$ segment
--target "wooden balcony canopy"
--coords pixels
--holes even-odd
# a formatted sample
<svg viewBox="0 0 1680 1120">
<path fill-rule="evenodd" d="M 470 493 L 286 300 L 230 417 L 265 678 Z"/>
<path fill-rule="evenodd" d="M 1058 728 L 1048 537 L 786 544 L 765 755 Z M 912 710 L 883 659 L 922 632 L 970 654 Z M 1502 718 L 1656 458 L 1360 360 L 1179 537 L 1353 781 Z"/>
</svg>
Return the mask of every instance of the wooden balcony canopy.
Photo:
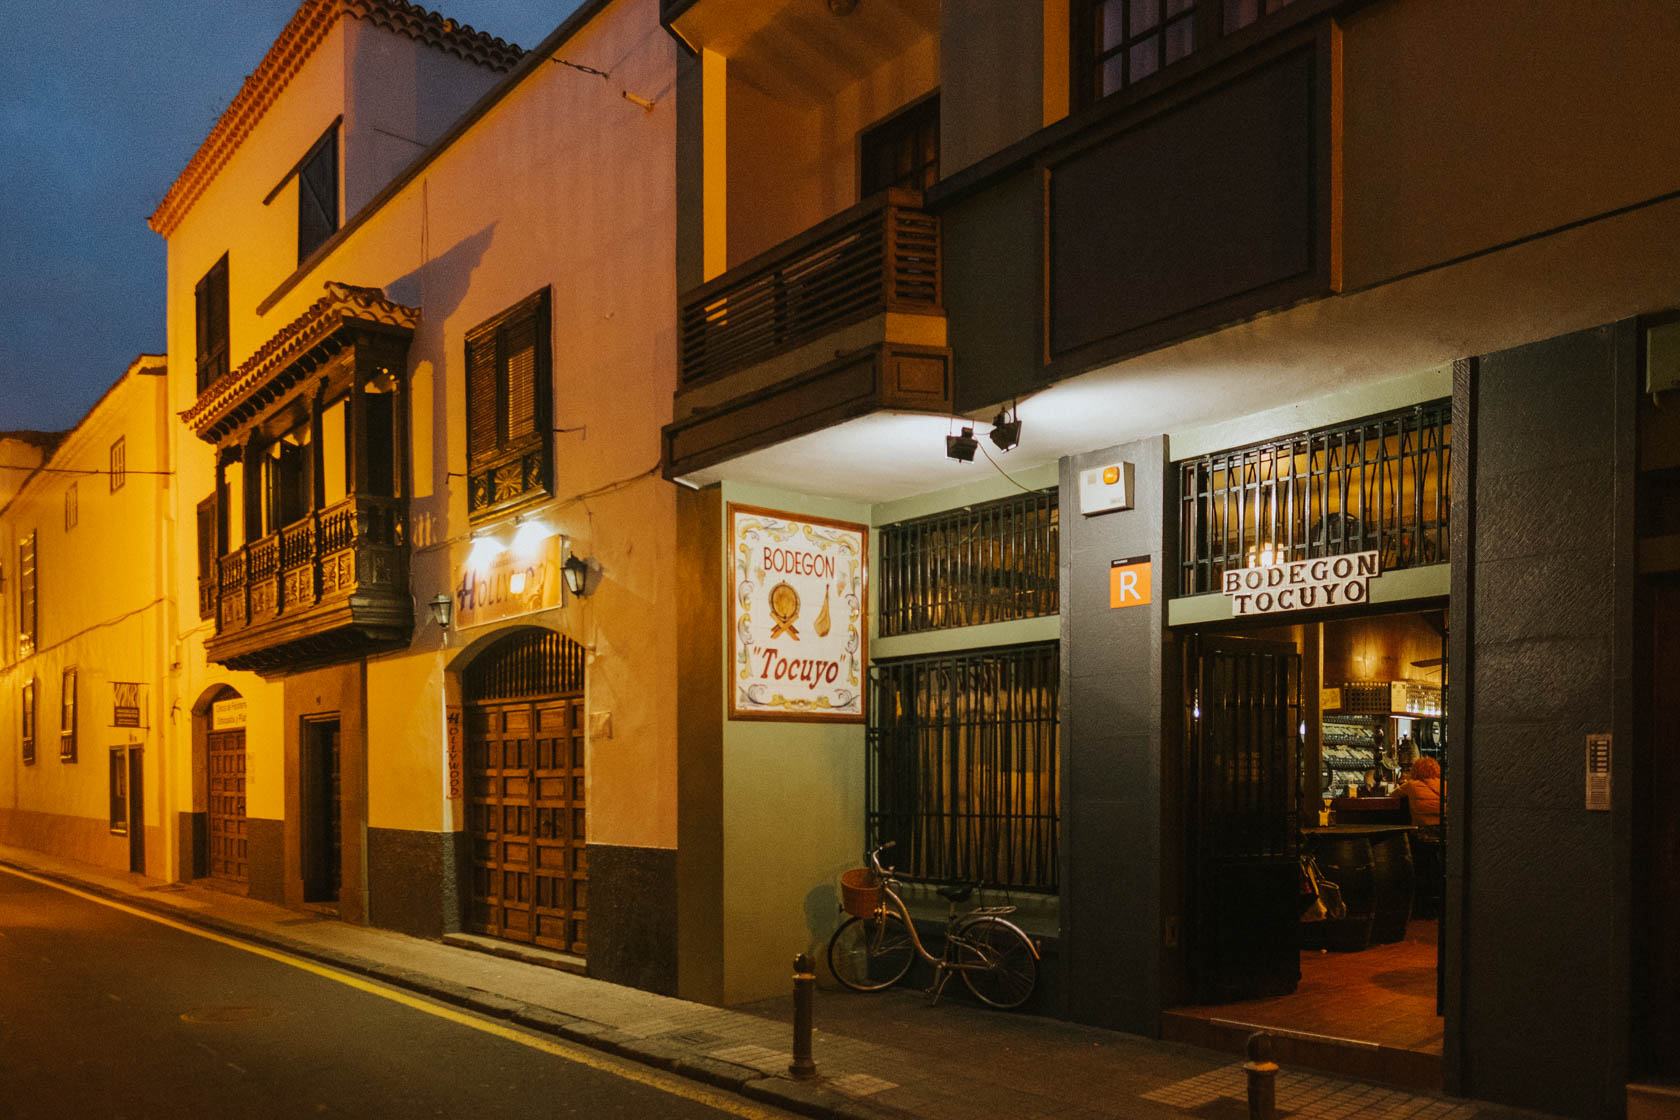
<svg viewBox="0 0 1680 1120">
<path fill-rule="evenodd" d="M 192 407 L 181 413 L 182 419 L 205 441 L 216 445 L 262 418 L 273 406 L 290 396 L 295 386 L 360 337 L 388 336 L 405 346 L 419 320 L 420 310 L 388 301 L 380 289 L 328 281 L 325 294 L 241 364 L 209 386 Z"/>
</svg>

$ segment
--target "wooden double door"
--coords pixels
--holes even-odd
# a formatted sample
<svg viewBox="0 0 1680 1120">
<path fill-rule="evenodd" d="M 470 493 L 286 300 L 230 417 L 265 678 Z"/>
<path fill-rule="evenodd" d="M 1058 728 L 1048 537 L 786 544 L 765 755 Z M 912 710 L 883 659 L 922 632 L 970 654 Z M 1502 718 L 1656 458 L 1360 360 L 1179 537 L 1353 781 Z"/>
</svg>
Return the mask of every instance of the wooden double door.
<svg viewBox="0 0 1680 1120">
<path fill-rule="evenodd" d="M 586 846 L 583 699 L 581 693 L 511 701 L 483 701 L 466 707 L 467 799 L 470 870 L 469 928 L 476 932 L 580 955 L 585 953 L 588 873 Z"/>
<path fill-rule="evenodd" d="M 245 733 L 243 729 L 209 732 L 207 736 L 207 789 L 208 875 L 240 887 L 248 883 L 247 822 L 245 801 L 246 765 Z"/>
</svg>

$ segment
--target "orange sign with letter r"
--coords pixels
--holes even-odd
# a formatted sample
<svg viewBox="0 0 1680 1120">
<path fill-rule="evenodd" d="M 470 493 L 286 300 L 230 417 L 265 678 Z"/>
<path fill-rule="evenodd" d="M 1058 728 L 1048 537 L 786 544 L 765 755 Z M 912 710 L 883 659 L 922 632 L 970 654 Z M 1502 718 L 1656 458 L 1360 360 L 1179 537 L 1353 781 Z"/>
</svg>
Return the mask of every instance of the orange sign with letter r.
<svg viewBox="0 0 1680 1120">
<path fill-rule="evenodd" d="M 1119 608 L 1146 605 L 1151 602 L 1151 562 L 1148 556 L 1111 561 L 1110 582 L 1110 608 Z"/>
</svg>

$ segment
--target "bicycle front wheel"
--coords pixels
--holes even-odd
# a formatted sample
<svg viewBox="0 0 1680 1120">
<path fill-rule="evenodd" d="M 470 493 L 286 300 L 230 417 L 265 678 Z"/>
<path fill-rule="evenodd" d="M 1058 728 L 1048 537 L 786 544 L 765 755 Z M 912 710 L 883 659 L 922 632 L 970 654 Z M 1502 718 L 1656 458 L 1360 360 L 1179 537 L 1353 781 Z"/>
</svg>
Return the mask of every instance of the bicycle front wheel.
<svg viewBox="0 0 1680 1120">
<path fill-rule="evenodd" d="M 1012 924 L 996 918 L 982 918 L 961 927 L 954 936 L 958 962 L 967 967 L 961 968 L 961 976 L 972 993 L 984 1003 L 1002 1009 L 1013 1009 L 1025 1003 L 1034 993 L 1037 975 L 1037 954 L 1025 934 Z"/>
<path fill-rule="evenodd" d="M 895 912 L 883 911 L 869 918 L 851 917 L 836 930 L 828 945 L 828 960 L 831 972 L 842 986 L 857 991 L 877 991 L 893 986 L 909 971 L 914 955 L 914 947 L 903 918 Z"/>
</svg>

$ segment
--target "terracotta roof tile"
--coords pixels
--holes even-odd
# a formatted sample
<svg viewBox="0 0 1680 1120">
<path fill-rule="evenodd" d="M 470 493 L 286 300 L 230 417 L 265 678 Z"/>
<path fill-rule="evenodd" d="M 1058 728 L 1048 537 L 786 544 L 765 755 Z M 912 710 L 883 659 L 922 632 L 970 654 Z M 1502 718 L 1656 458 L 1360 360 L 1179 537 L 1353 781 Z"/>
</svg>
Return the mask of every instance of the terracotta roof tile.
<svg viewBox="0 0 1680 1120">
<path fill-rule="evenodd" d="M 180 174 L 149 219 L 150 228 L 163 236 L 169 236 L 342 16 L 363 20 L 502 73 L 512 69 L 524 55 L 522 48 L 403 0 L 304 0 L 254 72 L 248 76 L 184 171 Z"/>
</svg>

